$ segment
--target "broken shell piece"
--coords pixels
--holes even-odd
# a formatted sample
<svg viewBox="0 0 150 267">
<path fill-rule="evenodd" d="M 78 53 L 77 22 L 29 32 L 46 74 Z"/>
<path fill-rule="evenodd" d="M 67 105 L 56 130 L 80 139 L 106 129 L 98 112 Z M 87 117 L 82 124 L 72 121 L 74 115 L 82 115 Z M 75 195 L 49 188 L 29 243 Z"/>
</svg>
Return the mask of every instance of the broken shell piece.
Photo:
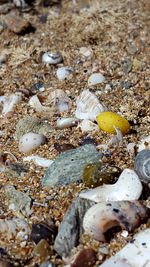
<svg viewBox="0 0 150 267">
<path fill-rule="evenodd" d="M 106 184 L 102 186 L 97 187 L 93 189 L 88 190 L 79 194 L 79 197 L 84 198 L 95 201 L 95 202 L 106 201 L 115 201 L 128 200 L 130 201 L 139 199 L 140 196 L 142 192 L 142 185 L 138 176 L 133 170 L 129 169 L 124 169 L 124 170 L 119 177 L 118 181 L 114 184 L 110 185 Z"/>
<path fill-rule="evenodd" d="M 1 172 L 5 171 L 6 167 L 15 162 L 17 162 L 17 158 L 10 152 L 4 151 L 4 152 L 0 154 L 0 172 Z"/>
<path fill-rule="evenodd" d="M 87 59 L 91 59 L 93 54 L 93 52 L 91 48 L 83 47 L 82 46 L 79 50 L 79 53 Z"/>
<path fill-rule="evenodd" d="M 0 100 L 1 103 L 3 103 L 2 115 L 6 115 L 9 112 L 13 111 L 13 110 L 15 106 L 16 105 L 20 102 L 22 98 L 22 94 L 20 93 L 14 93 L 8 96 L 2 96 L 2 98 Z"/>
<path fill-rule="evenodd" d="M 135 159 L 135 170 L 139 176 L 140 179 L 144 181 L 149 182 L 150 180 L 150 150 L 143 150 L 141 151 L 140 151 L 137 155 Z"/>
<path fill-rule="evenodd" d="M 53 64 L 53 65 L 61 63 L 63 60 L 61 53 L 57 52 L 56 53 L 50 52 L 45 52 L 42 57 L 42 60 L 44 63 Z"/>
<path fill-rule="evenodd" d="M 147 229 L 146 229 L 133 236 L 133 239 L 123 248 L 114 256 L 104 262 L 103 264 L 99 265 L 99 267 L 129 267 L 137 266 L 140 267 L 149 267 L 150 265 L 150 252 L 149 254 L 150 248 L 150 228 L 149 228 Z"/>
<path fill-rule="evenodd" d="M 73 68 L 69 67 L 60 67 L 59 69 L 58 67 L 56 74 L 58 79 L 60 80 L 64 80 L 68 78 L 72 75 L 74 71 Z"/>
<path fill-rule="evenodd" d="M 37 165 L 43 167 L 49 167 L 53 162 L 53 160 L 48 160 L 50 159 L 43 158 L 37 155 L 33 155 L 31 156 L 25 157 L 24 156 L 23 161 L 32 161 Z"/>
<path fill-rule="evenodd" d="M 96 84 L 103 83 L 105 81 L 105 77 L 100 73 L 94 73 L 89 77 L 88 82 L 88 84 L 89 86 L 94 85 L 98 85 Z"/>
<path fill-rule="evenodd" d="M 106 110 L 106 107 L 102 104 L 101 104 L 96 96 L 88 90 L 84 90 L 79 96 L 76 101 L 77 107 L 75 112 L 75 116 L 80 119 L 85 119 L 93 121 L 95 121 L 98 114 Z"/>
<path fill-rule="evenodd" d="M 20 138 L 19 143 L 19 151 L 25 153 L 27 153 L 33 150 L 34 149 L 38 148 L 40 145 L 45 143 L 46 139 L 46 137 L 44 135 L 31 132 L 30 132 L 26 134 L 25 134 Z"/>
<path fill-rule="evenodd" d="M 57 119 L 57 128 L 60 129 L 68 128 L 74 126 L 76 126 L 79 120 L 75 118 L 71 117 L 73 118 L 69 117 L 71 118 L 61 118 Z"/>
<path fill-rule="evenodd" d="M 68 111 L 71 108 L 72 102 L 71 100 L 63 90 L 58 89 L 54 91 L 50 94 L 49 98 L 50 102 L 50 103 L 54 109 L 60 112 Z"/>
<path fill-rule="evenodd" d="M 82 132 L 88 132 L 95 131 L 99 131 L 99 129 L 98 125 L 89 120 L 83 120 L 78 126 L 77 128 L 80 128 Z"/>
<path fill-rule="evenodd" d="M 89 234 L 95 239 L 101 241 L 105 241 L 105 233 L 110 229 L 116 226 L 120 226 L 124 229 L 130 231 L 134 230 L 134 229 L 140 225 L 141 221 L 147 218 L 148 216 L 147 212 L 148 210 L 145 205 L 137 201 L 135 202 L 123 201 L 119 201 L 117 202 L 111 202 L 105 203 L 103 202 L 96 204 L 89 209 L 85 214 L 85 215 L 83 219 L 83 227 L 85 232 Z"/>
<path fill-rule="evenodd" d="M 30 232 L 30 229 L 26 221 L 22 219 L 16 218 L 15 218 L 8 220 L 4 219 L 0 219 L 0 232 L 1 234 L 5 234 L 5 238 L 6 237 L 9 239 L 11 239 L 15 237 L 20 239 L 23 240 L 27 240 Z"/>
<path fill-rule="evenodd" d="M 139 152 L 145 149 L 150 149 L 150 135 L 145 137 L 141 140 L 141 142 L 137 145 L 138 149 L 138 153 Z"/>
<path fill-rule="evenodd" d="M 36 95 L 35 95 L 31 97 L 29 101 L 29 105 L 33 108 L 34 108 L 36 112 L 41 112 L 50 110 L 50 108 L 46 107 L 43 106 Z"/>
<path fill-rule="evenodd" d="M 118 127 L 114 126 L 116 133 L 117 134 L 113 136 L 108 143 L 108 146 L 113 145 L 114 147 L 114 145 L 118 146 L 119 144 L 123 142 L 123 136 L 121 131 Z"/>
</svg>

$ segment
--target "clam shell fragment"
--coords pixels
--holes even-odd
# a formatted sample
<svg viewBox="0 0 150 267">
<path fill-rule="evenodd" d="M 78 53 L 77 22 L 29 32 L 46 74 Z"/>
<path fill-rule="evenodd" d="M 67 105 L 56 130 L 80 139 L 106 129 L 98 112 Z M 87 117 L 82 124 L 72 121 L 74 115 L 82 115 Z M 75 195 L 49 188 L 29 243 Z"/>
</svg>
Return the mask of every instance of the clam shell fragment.
<svg viewBox="0 0 150 267">
<path fill-rule="evenodd" d="M 124 229 L 131 231 L 138 227 L 143 219 L 147 218 L 147 211 L 148 209 L 144 205 L 137 201 L 135 202 L 123 201 L 119 201 L 117 202 L 109 202 L 107 203 L 103 202 L 96 204 L 89 209 L 85 214 L 84 218 L 83 219 L 83 226 L 85 233 L 89 234 L 90 235 L 95 239 L 101 241 L 105 241 L 105 233 L 110 229 L 116 226 L 120 226 Z"/>
<path fill-rule="evenodd" d="M 150 267 L 150 228 L 148 228 L 144 230 L 135 235 L 131 241 L 122 249 L 114 256 L 113 256 L 102 264 L 98 266 L 100 267 L 134 267 L 132 266 L 139 267 Z"/>
<path fill-rule="evenodd" d="M 50 102 L 50 103 L 53 109 L 54 109 L 60 112 L 68 111 L 71 108 L 72 102 L 71 100 L 63 90 L 58 89 L 54 91 L 50 94 L 49 98 Z"/>
<path fill-rule="evenodd" d="M 78 126 L 78 128 L 80 128 L 82 132 L 88 132 L 95 131 L 99 131 L 99 129 L 98 125 L 93 122 L 89 120 L 83 120 Z"/>
<path fill-rule="evenodd" d="M 79 119 L 89 120 L 94 121 L 96 120 L 97 115 L 106 110 L 106 108 L 103 104 L 99 102 L 98 98 L 91 92 L 88 90 L 84 90 L 79 96 L 76 101 L 77 107 L 75 112 L 75 116 Z"/>
<path fill-rule="evenodd" d="M 22 94 L 20 93 L 13 93 L 13 94 L 6 96 L 2 96 L 0 99 L 0 103 L 4 104 L 3 105 L 2 111 L 2 115 L 5 115 L 10 112 L 13 111 L 14 107 L 22 100 Z"/>
<path fill-rule="evenodd" d="M 115 201 L 128 200 L 130 200 L 128 201 L 140 199 L 139 198 L 142 192 L 142 185 L 138 176 L 133 170 L 129 169 L 124 169 L 124 170 L 119 177 L 118 181 L 114 184 L 108 185 L 110 184 L 106 184 L 86 191 L 79 194 L 79 197 L 84 198 L 95 201 L 95 202 L 106 201 Z"/>
</svg>

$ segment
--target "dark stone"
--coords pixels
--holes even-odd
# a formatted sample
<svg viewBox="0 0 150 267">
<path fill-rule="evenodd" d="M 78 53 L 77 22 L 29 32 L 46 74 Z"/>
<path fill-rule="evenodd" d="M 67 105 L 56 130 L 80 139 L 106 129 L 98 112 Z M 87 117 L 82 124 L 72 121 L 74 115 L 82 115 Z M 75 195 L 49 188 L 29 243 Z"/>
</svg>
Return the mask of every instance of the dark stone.
<svg viewBox="0 0 150 267">
<path fill-rule="evenodd" d="M 57 228 L 54 224 L 48 225 L 46 223 L 42 222 L 38 224 L 33 224 L 32 227 L 31 236 L 30 236 L 32 241 L 34 241 L 36 245 L 41 239 L 44 239 L 51 243 L 52 242 L 53 242 L 55 237 L 57 234 Z"/>
</svg>

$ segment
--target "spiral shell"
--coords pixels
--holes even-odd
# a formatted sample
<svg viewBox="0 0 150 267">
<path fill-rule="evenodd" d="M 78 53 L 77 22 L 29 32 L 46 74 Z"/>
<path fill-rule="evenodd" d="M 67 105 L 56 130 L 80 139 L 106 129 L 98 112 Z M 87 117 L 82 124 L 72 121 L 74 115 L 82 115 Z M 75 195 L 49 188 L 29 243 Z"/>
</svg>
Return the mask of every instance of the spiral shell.
<svg viewBox="0 0 150 267">
<path fill-rule="evenodd" d="M 144 181 L 146 180 L 148 183 L 150 180 L 150 150 L 143 149 L 145 150 L 140 151 L 137 155 L 135 159 L 135 165 L 134 163 L 135 170 L 137 173 L 140 179 Z"/>
</svg>

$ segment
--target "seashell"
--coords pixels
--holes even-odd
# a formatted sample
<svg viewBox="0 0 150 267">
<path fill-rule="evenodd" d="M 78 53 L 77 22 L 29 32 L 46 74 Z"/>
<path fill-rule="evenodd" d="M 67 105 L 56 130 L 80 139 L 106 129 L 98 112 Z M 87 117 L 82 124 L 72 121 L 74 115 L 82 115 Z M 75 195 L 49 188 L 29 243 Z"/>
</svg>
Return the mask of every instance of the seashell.
<svg viewBox="0 0 150 267">
<path fill-rule="evenodd" d="M 79 50 L 79 53 L 87 59 L 88 59 L 88 60 L 92 58 L 93 54 L 93 52 L 91 48 L 83 47 L 82 46 Z"/>
<path fill-rule="evenodd" d="M 89 120 L 83 120 L 78 126 L 77 128 L 80 128 L 82 132 L 88 132 L 95 131 L 99 131 L 99 129 L 98 125 Z"/>
<path fill-rule="evenodd" d="M 114 126 L 116 132 L 116 136 L 115 134 L 110 140 L 109 139 L 108 146 L 112 146 L 113 144 L 113 146 L 117 146 L 121 143 L 123 142 L 123 136 L 121 130 L 117 127 Z"/>
<path fill-rule="evenodd" d="M 71 100 L 63 90 L 58 89 L 54 91 L 50 94 L 49 98 L 50 102 L 50 103 L 54 109 L 60 112 L 68 111 L 71 108 L 72 102 Z"/>
<path fill-rule="evenodd" d="M 77 118 L 69 117 L 67 118 L 61 118 L 57 119 L 57 128 L 60 129 L 68 128 L 74 126 L 76 126 L 79 120 Z"/>
<path fill-rule="evenodd" d="M 108 184 L 91 189 L 84 192 L 81 192 L 79 195 L 80 198 L 84 198 L 95 201 L 95 202 L 106 201 L 115 201 L 128 200 L 130 201 L 139 199 L 140 196 L 142 192 L 142 185 L 137 175 L 133 170 L 129 169 L 124 169 L 120 176 L 119 177 L 118 181 L 114 184 L 110 185 Z"/>
<path fill-rule="evenodd" d="M 3 103 L 2 115 L 6 115 L 9 112 L 13 111 L 13 110 L 16 104 L 17 105 L 22 99 L 22 94 L 20 93 L 14 93 L 8 96 L 2 96 L 0 100 L 1 103 Z"/>
<path fill-rule="evenodd" d="M 35 133 L 34 132 L 30 132 L 25 134 L 20 138 L 19 143 L 19 151 L 23 153 L 27 153 L 33 150 L 34 149 L 38 148 L 40 145 L 45 143 L 46 139 L 46 137 L 44 135 Z"/>
<path fill-rule="evenodd" d="M 83 221 L 83 226 L 85 233 L 89 234 L 95 239 L 99 241 L 105 241 L 105 233 L 110 229 L 116 226 L 119 226 L 124 229 L 130 231 L 134 230 L 134 229 L 140 225 L 141 221 L 148 217 L 147 213 L 148 209 L 146 206 L 141 203 L 137 201 L 133 202 L 125 201 L 118 201 L 116 202 L 109 202 L 107 203 L 103 202 L 96 204 L 89 209 L 87 211 L 84 216 Z"/>
<path fill-rule="evenodd" d="M 88 82 L 88 84 L 89 86 L 96 85 L 100 83 L 103 83 L 105 81 L 105 77 L 100 73 L 94 73 L 89 77 Z"/>
<path fill-rule="evenodd" d="M 108 259 L 103 263 L 98 267 L 129 267 L 137 266 L 140 267 L 150 267 L 150 252 L 149 254 L 150 248 L 150 228 L 147 228 L 147 229 L 140 231 L 138 234 L 134 235 L 132 240 L 114 256 L 113 256 Z"/>
<path fill-rule="evenodd" d="M 17 162 L 17 159 L 11 152 L 5 151 L 4 152 L 0 154 L 0 172 L 1 172 L 5 171 L 6 167 L 13 163 L 13 162 Z"/>
<path fill-rule="evenodd" d="M 50 159 L 43 158 L 37 155 L 33 155 L 31 156 L 25 157 L 24 156 L 23 161 L 33 161 L 35 164 L 36 165 L 43 167 L 49 167 L 53 162 L 53 160 L 48 160 Z"/>
<path fill-rule="evenodd" d="M 58 79 L 61 80 L 65 80 L 66 79 L 73 74 L 74 70 L 73 68 L 69 67 L 60 67 L 59 69 L 58 67 L 56 74 Z"/>
<path fill-rule="evenodd" d="M 13 0 L 14 5 L 19 8 L 23 8 L 23 9 L 28 7 L 28 3 L 24 0 Z"/>
<path fill-rule="evenodd" d="M 150 181 L 150 150 L 146 149 L 148 150 L 143 150 L 138 153 L 135 159 L 135 165 L 134 163 L 135 170 L 137 173 L 140 179 L 144 181 L 144 180 L 148 182 Z"/>
<path fill-rule="evenodd" d="M 61 53 L 59 52 L 53 53 L 55 52 L 45 52 L 42 57 L 42 61 L 45 63 L 49 64 L 53 64 L 53 65 L 61 63 L 63 60 Z"/>
<path fill-rule="evenodd" d="M 75 112 L 75 116 L 80 119 L 95 121 L 98 114 L 105 111 L 106 109 L 106 107 L 102 104 L 100 103 L 98 99 L 93 93 L 88 90 L 84 90 L 79 96 L 76 101 L 77 107 Z"/>
<path fill-rule="evenodd" d="M 104 131 L 105 132 L 114 134 L 115 132 L 115 127 L 119 128 L 123 135 L 129 132 L 130 126 L 129 122 L 123 117 L 117 114 L 112 112 L 107 111 L 99 114 L 96 119 L 100 129 Z"/>
<path fill-rule="evenodd" d="M 37 96 L 38 95 L 35 95 L 31 97 L 29 101 L 29 103 L 30 107 L 34 108 L 36 112 L 50 111 L 50 108 L 46 107 L 43 106 L 40 102 Z"/>
<path fill-rule="evenodd" d="M 134 143 L 128 143 L 127 146 L 127 150 L 129 154 L 134 154 L 135 152 L 136 144 Z"/>
<path fill-rule="evenodd" d="M 150 149 L 150 135 L 145 137 L 141 140 L 141 142 L 137 145 L 138 149 L 138 153 L 139 152 L 145 149 Z"/>
<path fill-rule="evenodd" d="M 5 219 L 0 219 L 0 233 L 5 235 L 6 238 L 11 239 L 15 237 L 20 239 L 23 240 L 27 240 L 30 232 L 30 229 L 26 221 L 22 219 L 18 218 L 14 218 L 9 220 Z"/>
</svg>

